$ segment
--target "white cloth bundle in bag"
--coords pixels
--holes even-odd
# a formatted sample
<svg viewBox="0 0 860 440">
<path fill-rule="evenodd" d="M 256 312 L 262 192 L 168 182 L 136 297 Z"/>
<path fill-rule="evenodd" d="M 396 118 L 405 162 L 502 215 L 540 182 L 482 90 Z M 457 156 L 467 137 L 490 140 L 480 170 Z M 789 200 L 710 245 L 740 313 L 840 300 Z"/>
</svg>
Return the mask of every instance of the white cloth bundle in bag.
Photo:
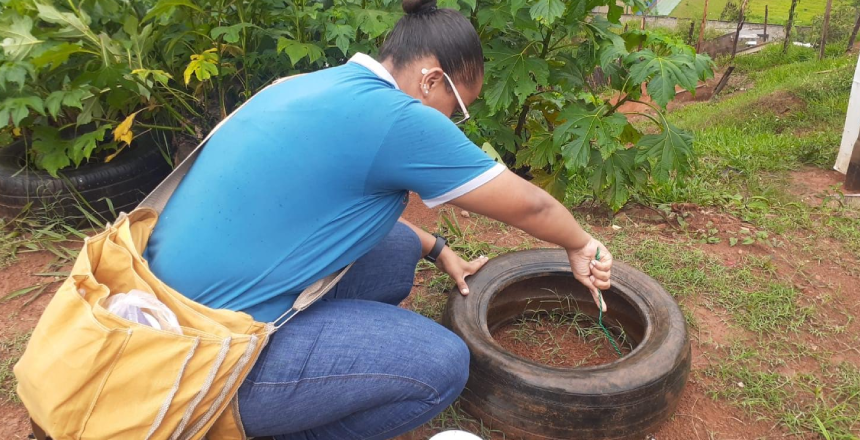
<svg viewBox="0 0 860 440">
<path fill-rule="evenodd" d="M 175 314 L 152 294 L 140 290 L 134 289 L 127 293 L 120 293 L 111 295 L 104 301 L 103 305 L 109 312 L 128 320 L 162 330 L 183 334 Z"/>
</svg>

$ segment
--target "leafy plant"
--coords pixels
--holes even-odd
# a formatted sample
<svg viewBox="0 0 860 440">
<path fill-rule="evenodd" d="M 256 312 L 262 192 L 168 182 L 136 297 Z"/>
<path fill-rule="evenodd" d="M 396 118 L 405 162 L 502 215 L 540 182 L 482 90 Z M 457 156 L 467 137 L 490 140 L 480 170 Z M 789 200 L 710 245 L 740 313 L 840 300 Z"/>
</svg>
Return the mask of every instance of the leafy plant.
<svg viewBox="0 0 860 440">
<path fill-rule="evenodd" d="M 623 8 L 610 1 L 567 2 L 558 0 L 499 2 L 479 1 L 475 4 L 447 2 L 447 6 L 460 7 L 471 15 L 485 44 L 486 75 L 482 101 L 474 105 L 476 118 L 467 126 L 467 132 L 479 145 L 489 141 L 503 155 L 510 166 L 533 176 L 535 182 L 560 199 L 564 198 L 567 182 L 576 174 L 585 175 L 591 183 L 593 194 L 617 211 L 637 189 L 650 184 L 666 184 L 690 171 L 692 155 L 692 137 L 666 120 L 662 111 L 674 97 L 676 86 L 693 91 L 698 81 L 713 75 L 710 59 L 672 37 L 635 30 L 623 31 L 619 18 Z M 640 119 L 652 122 L 656 130 L 644 131 L 638 122 L 634 125 L 620 109 L 627 101 L 638 101 L 652 108 L 653 112 L 637 114 Z M 593 84 L 592 75 L 599 70 L 607 80 L 601 87 Z M 588 12 L 597 6 L 607 6 L 609 11 L 605 18 Z M 630 0 L 624 3 L 636 10 L 644 10 L 644 4 L 637 0 Z"/>
<path fill-rule="evenodd" d="M 399 0 L 144 0 L 126 3 L 115 0 L 86 0 L 54 6 L 35 0 L 0 0 L 4 5 L 0 18 L 3 53 L 0 57 L 0 129 L 10 124 L 34 140 L 29 151 L 35 165 L 56 175 L 59 169 L 123 149 L 140 129 L 160 128 L 199 138 L 219 120 L 276 77 L 343 64 L 354 52 L 374 53 L 401 14 Z M 458 9 L 472 21 L 481 36 L 487 63 L 483 96 L 470 110 L 474 116 L 464 129 L 475 142 L 562 200 L 572 176 L 586 176 L 596 197 L 617 210 L 635 193 L 648 185 L 667 185 L 690 171 L 692 136 L 667 121 L 662 113 L 678 87 L 694 91 L 697 81 L 712 75 L 711 61 L 672 37 L 638 30 L 623 31 L 620 20 L 623 7 L 610 0 L 567 1 L 559 0 L 439 0 L 439 6 Z M 647 113 L 625 114 L 623 104 L 635 100 L 652 109 Z M 645 10 L 642 0 L 624 0 L 634 10 Z M 597 6 L 608 6 L 606 17 L 589 13 Z"/>
</svg>

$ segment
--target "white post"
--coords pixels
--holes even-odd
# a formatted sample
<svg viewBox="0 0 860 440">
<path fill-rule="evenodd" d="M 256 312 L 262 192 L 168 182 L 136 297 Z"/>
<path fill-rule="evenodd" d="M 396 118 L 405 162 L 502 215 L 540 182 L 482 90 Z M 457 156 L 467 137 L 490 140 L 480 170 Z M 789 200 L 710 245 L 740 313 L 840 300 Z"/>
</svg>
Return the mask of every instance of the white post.
<svg viewBox="0 0 860 440">
<path fill-rule="evenodd" d="M 843 174 L 846 174 L 854 146 L 860 134 L 860 59 L 858 59 L 852 86 L 843 134 L 840 149 L 835 164 L 834 169 Z"/>
</svg>

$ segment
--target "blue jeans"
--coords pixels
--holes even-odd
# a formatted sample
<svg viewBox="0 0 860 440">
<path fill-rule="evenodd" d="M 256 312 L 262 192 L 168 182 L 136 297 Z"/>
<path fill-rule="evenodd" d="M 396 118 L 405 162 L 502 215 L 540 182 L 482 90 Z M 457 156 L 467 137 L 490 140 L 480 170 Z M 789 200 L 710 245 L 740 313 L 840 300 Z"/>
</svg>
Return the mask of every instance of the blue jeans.
<svg viewBox="0 0 860 440">
<path fill-rule="evenodd" d="M 382 439 L 394 437 L 420 426 L 452 403 L 463 389 L 468 375 L 469 355 L 467 347 L 456 335 L 429 319 L 397 306 L 409 293 L 413 284 L 415 268 L 421 256 L 420 242 L 412 230 L 398 222 L 395 227 L 379 245 L 357 261 L 351 270 L 325 298 L 297 316 L 274 334 L 239 391 L 239 410 L 246 432 L 251 437 L 273 436 L 277 439 Z"/>
</svg>

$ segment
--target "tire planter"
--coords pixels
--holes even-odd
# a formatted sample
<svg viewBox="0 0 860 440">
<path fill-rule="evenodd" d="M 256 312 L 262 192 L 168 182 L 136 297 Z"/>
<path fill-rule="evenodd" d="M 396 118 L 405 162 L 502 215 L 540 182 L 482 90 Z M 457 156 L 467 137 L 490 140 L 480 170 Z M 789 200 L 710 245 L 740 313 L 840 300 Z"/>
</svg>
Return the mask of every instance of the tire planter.
<svg viewBox="0 0 860 440">
<path fill-rule="evenodd" d="M 81 198 L 87 202 L 100 220 L 113 221 L 114 217 L 106 200 L 110 199 L 116 214 L 133 209 L 155 186 L 169 174 L 171 168 L 152 138 L 146 135 L 134 140 L 133 145 L 109 163 L 98 161 L 83 163 L 80 167 L 60 170 L 60 178 L 54 178 L 44 171 L 22 170 L 25 152 L 24 143 L 19 142 L 0 149 L 0 216 L 14 217 L 32 202 L 31 209 L 37 212 L 74 219 L 84 217 L 77 206 L 86 207 Z"/>
<path fill-rule="evenodd" d="M 623 263 L 615 262 L 612 269 L 612 288 L 602 293 L 609 312 L 603 317 L 606 324 L 621 325 L 635 346 L 629 354 L 609 364 L 571 369 L 547 366 L 505 351 L 490 335 L 495 329 L 510 323 L 527 310 L 562 308 L 576 307 L 586 314 L 597 316 L 597 309 L 588 291 L 572 277 L 565 251 L 545 249 L 510 253 L 490 261 L 469 280 L 471 294 L 465 297 L 455 292 L 451 292 L 442 322 L 465 341 L 471 352 L 470 377 L 461 397 L 461 407 L 493 428 L 505 432 L 509 438 L 544 439 L 642 439 L 670 416 L 675 409 L 687 380 L 691 363 L 691 352 L 684 317 L 676 302 L 655 280 Z"/>
</svg>

